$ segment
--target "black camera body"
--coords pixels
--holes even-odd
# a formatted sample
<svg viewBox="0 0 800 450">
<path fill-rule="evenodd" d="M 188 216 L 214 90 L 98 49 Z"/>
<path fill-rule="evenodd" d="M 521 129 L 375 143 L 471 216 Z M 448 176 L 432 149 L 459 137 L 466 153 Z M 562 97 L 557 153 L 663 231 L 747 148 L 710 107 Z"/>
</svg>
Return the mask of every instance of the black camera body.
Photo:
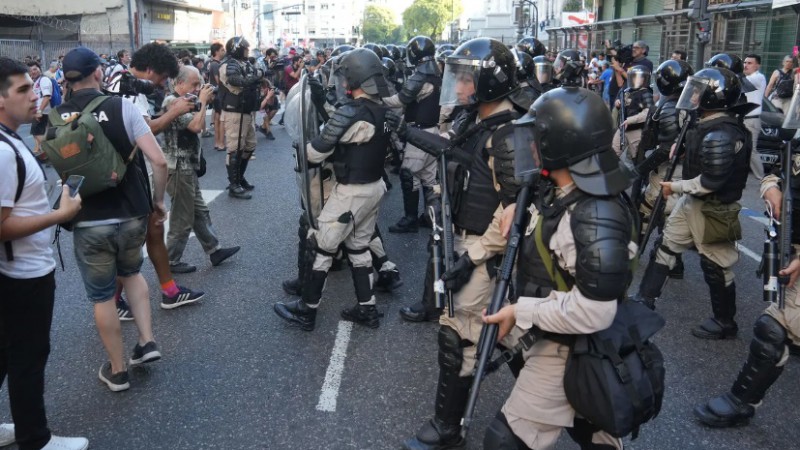
<svg viewBox="0 0 800 450">
<path fill-rule="evenodd" d="M 119 95 L 128 96 L 136 96 L 140 94 L 143 94 L 147 96 L 152 95 L 155 91 L 156 87 L 151 81 L 137 79 L 133 74 L 127 71 L 122 71 L 119 81 Z"/>
<path fill-rule="evenodd" d="M 616 55 L 611 56 L 614 58 L 622 65 L 628 64 L 633 61 L 633 48 L 632 44 L 624 45 L 624 47 L 619 39 L 612 42 L 606 40 L 606 45 L 609 51 L 612 49 L 616 51 Z"/>
</svg>

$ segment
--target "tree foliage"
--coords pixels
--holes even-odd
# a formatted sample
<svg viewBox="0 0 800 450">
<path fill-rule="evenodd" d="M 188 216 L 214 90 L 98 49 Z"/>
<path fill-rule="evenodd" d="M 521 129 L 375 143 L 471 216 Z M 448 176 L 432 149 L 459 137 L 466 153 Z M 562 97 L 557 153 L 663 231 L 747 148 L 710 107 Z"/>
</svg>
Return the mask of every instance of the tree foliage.
<svg viewBox="0 0 800 450">
<path fill-rule="evenodd" d="M 562 11 L 569 12 L 577 12 L 582 11 L 584 6 L 590 11 L 592 11 L 594 7 L 594 0 L 566 0 L 563 5 Z"/>
<path fill-rule="evenodd" d="M 463 6 L 460 0 L 414 0 L 411 6 L 403 12 L 403 25 L 408 36 L 419 35 L 429 36 L 434 40 L 438 40 L 449 22 L 459 17 L 463 11 Z"/>
<path fill-rule="evenodd" d="M 363 32 L 364 42 L 385 43 L 392 42 L 392 35 L 397 27 L 395 20 L 395 15 L 393 11 L 387 7 L 378 5 L 367 5 L 365 9 L 364 16 Z"/>
</svg>

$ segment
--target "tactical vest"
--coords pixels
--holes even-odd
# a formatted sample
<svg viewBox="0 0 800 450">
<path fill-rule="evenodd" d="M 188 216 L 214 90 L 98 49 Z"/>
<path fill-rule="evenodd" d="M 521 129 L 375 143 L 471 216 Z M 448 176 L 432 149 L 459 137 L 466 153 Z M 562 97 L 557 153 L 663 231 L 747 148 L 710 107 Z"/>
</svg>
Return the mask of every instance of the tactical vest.
<svg viewBox="0 0 800 450">
<path fill-rule="evenodd" d="M 368 142 L 355 144 L 351 143 L 345 144 L 337 144 L 334 155 L 334 171 L 337 181 L 342 184 L 366 184 L 378 181 L 382 178 L 385 160 L 389 146 L 391 133 L 386 130 L 385 121 L 386 107 L 365 99 L 358 99 L 352 102 L 360 108 L 352 120 L 353 124 L 363 121 L 374 125 L 375 129 L 374 135 Z"/>
<path fill-rule="evenodd" d="M 752 147 L 752 141 L 744 127 L 737 118 L 728 115 L 705 122 L 698 123 L 697 126 L 687 132 L 685 145 L 686 151 L 683 166 L 683 180 L 689 180 L 702 175 L 703 138 L 712 131 L 721 130 L 733 137 L 734 141 L 739 141 L 743 142 L 743 148 L 734 155 L 734 160 L 730 175 L 723 186 L 710 195 L 715 196 L 722 204 L 728 204 L 739 200 L 745 187 L 749 171 L 749 164 Z M 706 196 L 699 195 L 695 197 L 702 198 Z"/>
<path fill-rule="evenodd" d="M 425 83 L 429 83 L 433 86 L 433 90 L 430 95 L 420 101 L 416 99 L 406 106 L 404 120 L 409 123 L 413 123 L 420 128 L 428 128 L 437 126 L 439 121 L 440 107 L 439 103 L 440 99 L 442 79 L 435 75 L 425 75 Z"/>
<path fill-rule="evenodd" d="M 485 146 L 499 125 L 508 122 L 516 117 L 512 112 L 506 111 L 489 117 L 479 124 L 473 124 L 466 132 L 469 136 L 461 148 L 466 154 L 471 155 L 471 160 L 468 166 L 459 166 L 456 170 L 456 182 L 449 184 L 451 197 L 453 201 L 453 222 L 456 227 L 481 236 L 492 221 L 494 213 L 500 203 L 500 197 L 494 185 L 494 179 L 492 171 L 488 164 L 489 156 Z M 455 141 L 460 140 L 456 136 Z"/>
<path fill-rule="evenodd" d="M 220 84 L 219 89 L 220 103 L 224 111 L 244 113 L 248 113 L 259 110 L 260 104 L 258 86 L 246 87 L 234 86 L 228 83 L 227 78 L 227 70 L 229 65 L 234 64 L 238 66 L 238 70 L 246 77 L 253 74 L 255 69 L 249 62 L 239 61 L 232 57 L 224 60 L 220 67 Z"/>
<path fill-rule="evenodd" d="M 634 91 L 625 92 L 625 118 L 640 114 L 647 106 L 645 99 L 645 94 L 651 95 L 645 87 Z M 645 125 L 642 123 L 639 123 L 630 125 L 625 129 L 629 131 L 642 128 Z"/>
</svg>

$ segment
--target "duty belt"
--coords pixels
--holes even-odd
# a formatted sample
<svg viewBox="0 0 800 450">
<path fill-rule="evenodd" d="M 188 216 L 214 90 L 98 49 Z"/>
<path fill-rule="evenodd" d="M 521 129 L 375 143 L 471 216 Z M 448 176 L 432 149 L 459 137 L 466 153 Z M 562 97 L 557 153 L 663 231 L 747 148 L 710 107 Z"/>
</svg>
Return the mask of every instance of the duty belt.
<svg viewBox="0 0 800 450">
<path fill-rule="evenodd" d="M 463 236 L 474 235 L 475 235 L 479 236 L 483 234 L 467 229 L 458 226 L 454 224 L 453 226 L 454 230 L 455 233 Z"/>
</svg>

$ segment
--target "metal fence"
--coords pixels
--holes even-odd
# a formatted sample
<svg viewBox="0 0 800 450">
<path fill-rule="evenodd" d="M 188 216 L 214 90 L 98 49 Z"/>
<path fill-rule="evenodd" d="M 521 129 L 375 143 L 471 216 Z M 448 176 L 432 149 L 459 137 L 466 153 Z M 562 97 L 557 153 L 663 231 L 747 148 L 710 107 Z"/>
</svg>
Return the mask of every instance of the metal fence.
<svg viewBox="0 0 800 450">
<path fill-rule="evenodd" d="M 111 55 L 115 54 L 119 49 L 128 48 L 129 44 L 125 41 L 97 42 L 65 41 L 48 41 L 44 42 L 35 40 L 0 39 L 0 55 L 22 60 L 26 57 L 31 56 L 36 56 L 40 58 L 44 66 L 50 61 L 57 60 L 60 55 L 64 55 L 70 50 L 76 47 L 83 45 L 91 49 L 99 54 L 105 53 Z"/>
</svg>

